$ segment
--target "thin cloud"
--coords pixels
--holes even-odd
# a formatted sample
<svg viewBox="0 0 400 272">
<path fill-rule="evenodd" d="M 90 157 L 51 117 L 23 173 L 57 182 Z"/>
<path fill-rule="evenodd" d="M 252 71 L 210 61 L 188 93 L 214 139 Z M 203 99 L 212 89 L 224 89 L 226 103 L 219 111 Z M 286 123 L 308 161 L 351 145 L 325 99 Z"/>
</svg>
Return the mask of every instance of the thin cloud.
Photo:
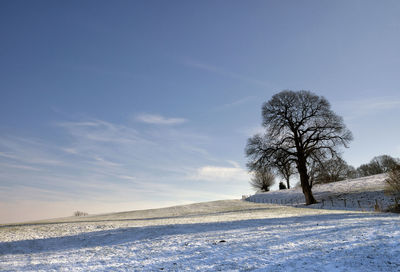
<svg viewBox="0 0 400 272">
<path fill-rule="evenodd" d="M 160 115 L 154 114 L 139 114 L 141 115 L 137 115 L 136 118 L 137 121 L 149 124 L 164 125 L 174 125 L 181 124 L 187 122 L 187 120 L 183 118 L 168 118 Z"/>
<path fill-rule="evenodd" d="M 143 142 L 147 142 L 148 141 L 139 136 L 139 132 L 134 128 L 122 125 L 114 124 L 101 120 L 94 119 L 89 121 L 67 122 L 60 122 L 55 125 L 63 128 L 72 136 L 76 138 L 80 141 L 97 142 L 117 143 L 124 144 Z M 78 151 L 71 147 L 67 147 L 64 151 L 68 152 L 68 150 L 75 153 Z"/>
<path fill-rule="evenodd" d="M 400 99 L 396 98 L 384 97 L 379 97 L 377 98 L 369 99 L 358 101 L 357 101 L 353 104 L 355 105 L 357 110 L 362 111 L 380 111 L 393 109 L 398 108 L 400 108 Z"/>
<path fill-rule="evenodd" d="M 193 132 L 188 127 L 162 126 L 154 126 L 136 129 L 133 123 L 127 124 L 114 123 L 93 119 L 80 119 L 74 122 L 57 122 L 53 128 L 66 135 L 65 140 L 60 143 L 20 137 L 0 137 L 0 198 L 10 204 L 27 200 L 32 202 L 44 201 L 48 203 L 72 202 L 84 199 L 88 202 L 97 204 L 106 203 L 110 207 L 121 201 L 130 203 L 134 208 L 136 204 L 149 199 L 155 203 L 190 201 L 196 202 L 238 196 L 243 190 L 241 184 L 246 184 L 246 172 L 236 162 L 230 161 L 227 167 L 214 166 L 216 160 L 206 147 L 212 139 L 208 136 Z M 210 181 L 220 181 L 212 193 L 207 183 L 198 182 L 196 188 L 193 188 L 193 180 Z M 224 188 L 224 182 L 238 181 L 228 189 Z M 97 207 L 93 212 L 105 212 Z M 215 192 L 224 192 L 223 196 Z M 83 206 L 77 208 L 86 210 Z"/>
<path fill-rule="evenodd" d="M 249 180 L 249 175 L 247 171 L 239 166 L 236 162 L 229 161 L 229 163 L 233 165 L 233 167 L 228 167 L 214 166 L 210 165 L 201 167 L 196 170 L 196 175 L 192 178 L 196 180 L 213 181 L 222 181 L 224 182 L 239 181 L 241 182 Z"/>
<path fill-rule="evenodd" d="M 215 108 L 214 110 L 218 111 L 220 110 L 224 110 L 238 106 L 244 104 L 254 98 L 256 97 L 254 96 L 246 96 L 246 97 L 239 99 L 229 103 L 224 104 Z"/>
<path fill-rule="evenodd" d="M 17 164 L 5 163 L 1 163 L 0 161 L 0 169 L 13 168 L 20 169 L 20 170 L 37 171 L 41 171 L 42 169 L 35 167 L 24 165 Z"/>
<path fill-rule="evenodd" d="M 349 120 L 370 115 L 392 110 L 400 109 L 400 98 L 396 97 L 376 97 L 372 98 L 364 99 L 352 101 L 347 101 L 339 103 L 339 108 L 345 112 L 345 119 Z"/>
<path fill-rule="evenodd" d="M 53 150 L 48 145 L 46 149 L 46 144 L 40 140 L 17 137 L 0 137 L 0 149 L 5 150 L 5 152 L 0 152 L 0 161 L 15 162 L 20 165 L 37 166 L 43 166 L 47 167 L 58 166 L 63 164 L 62 160 L 60 160 L 53 154 Z"/>
<path fill-rule="evenodd" d="M 271 87 L 271 84 L 268 82 L 252 78 L 247 76 L 232 72 L 226 70 L 222 68 L 196 61 L 189 59 L 184 60 L 184 65 L 209 72 L 227 77 L 228 77 L 242 81 L 255 85 L 266 87 Z"/>
<path fill-rule="evenodd" d="M 127 125 L 111 123 L 101 120 L 91 119 L 73 122 L 60 122 L 55 124 L 55 128 L 61 129 L 68 137 L 68 141 L 62 145 L 33 139 L 27 139 L 15 137 L 0 137 L 0 185 L 7 185 L 10 189 L 19 186 L 32 186 L 32 188 L 44 188 L 55 192 L 60 191 L 69 193 L 68 197 L 97 199 L 114 191 L 123 191 L 130 190 L 132 195 L 156 193 L 154 188 L 160 188 L 160 184 L 166 183 L 171 190 L 176 190 L 179 185 L 175 182 L 181 177 L 186 177 L 198 160 L 207 160 L 208 152 L 199 145 L 208 138 L 180 129 L 176 129 L 169 126 L 157 126 L 150 129 L 139 131 L 132 127 Z"/>
</svg>

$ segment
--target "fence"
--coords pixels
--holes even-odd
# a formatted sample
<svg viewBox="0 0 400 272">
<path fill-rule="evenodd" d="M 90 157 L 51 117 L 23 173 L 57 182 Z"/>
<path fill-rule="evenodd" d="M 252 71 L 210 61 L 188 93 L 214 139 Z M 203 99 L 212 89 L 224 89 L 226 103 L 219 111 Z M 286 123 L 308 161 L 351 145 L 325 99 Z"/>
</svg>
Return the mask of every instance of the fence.
<svg viewBox="0 0 400 272">
<path fill-rule="evenodd" d="M 351 197 L 332 197 L 318 198 L 318 203 L 311 207 L 316 208 L 347 209 L 351 210 L 372 211 L 382 211 L 386 209 L 390 206 L 399 203 L 399 199 L 395 198 L 391 198 L 387 196 L 383 195 L 377 195 L 368 198 L 364 197 L 357 198 Z M 304 197 L 282 198 L 273 198 L 262 196 L 253 195 L 251 196 L 243 196 L 241 198 L 251 202 L 260 203 L 265 203 L 282 205 L 299 206 L 305 204 Z"/>
</svg>

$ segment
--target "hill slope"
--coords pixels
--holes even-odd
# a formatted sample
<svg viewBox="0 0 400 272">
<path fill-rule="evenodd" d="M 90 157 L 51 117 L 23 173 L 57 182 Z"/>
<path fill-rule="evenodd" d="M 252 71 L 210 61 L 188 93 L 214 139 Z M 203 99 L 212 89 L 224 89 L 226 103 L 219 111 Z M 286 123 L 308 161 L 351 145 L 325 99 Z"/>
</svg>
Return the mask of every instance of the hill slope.
<svg viewBox="0 0 400 272">
<path fill-rule="evenodd" d="M 391 197 L 384 194 L 384 190 L 386 174 L 377 175 L 342 181 L 326 184 L 315 185 L 312 189 L 314 196 L 319 203 L 307 207 L 310 208 L 338 209 L 359 210 L 368 210 L 373 211 L 378 203 L 379 209 L 384 210 L 390 205 L 394 204 L 394 199 Z M 273 203 L 297 206 L 304 206 L 304 197 L 301 188 L 291 188 L 293 189 L 286 190 L 274 191 L 262 193 L 257 193 L 248 198 L 249 201 L 260 203 Z"/>
<path fill-rule="evenodd" d="M 136 211 L 79 218 L 67 218 L 27 224 L 0 227 L 0 270 L 9 271 L 160 271 L 302 271 L 308 270 L 325 271 L 395 271 L 400 269 L 400 244 L 400 216 L 389 214 L 297 208 L 268 204 L 259 204 L 236 200 L 229 200 L 194 204 L 154 210 Z"/>
</svg>

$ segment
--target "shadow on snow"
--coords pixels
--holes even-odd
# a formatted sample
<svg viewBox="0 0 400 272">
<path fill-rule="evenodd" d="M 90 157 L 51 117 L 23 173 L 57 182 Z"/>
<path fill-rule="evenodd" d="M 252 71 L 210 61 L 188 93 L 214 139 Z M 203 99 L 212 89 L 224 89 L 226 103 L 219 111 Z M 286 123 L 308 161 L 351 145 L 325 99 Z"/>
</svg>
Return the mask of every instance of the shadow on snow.
<svg viewBox="0 0 400 272">
<path fill-rule="evenodd" d="M 244 229 L 249 228 L 265 228 L 266 231 L 273 228 L 294 224 L 301 223 L 300 228 L 307 228 L 307 226 L 314 226 L 326 224 L 335 225 L 329 221 L 364 219 L 368 218 L 373 219 L 390 217 L 385 214 L 358 214 L 340 213 L 338 214 L 328 214 L 316 215 L 296 216 L 281 218 L 255 219 L 209 223 L 178 224 L 138 227 L 119 228 L 110 230 L 89 232 L 70 236 L 65 236 L 41 239 L 13 241 L 0 243 L 0 255 L 19 254 L 26 254 L 46 252 L 52 252 L 78 249 L 101 246 L 110 246 L 128 243 L 142 240 L 142 241 L 158 239 L 170 235 L 195 234 L 219 231 L 227 231 Z M 340 228 L 336 228 L 316 230 L 307 230 L 297 235 L 293 236 L 291 240 L 296 239 L 300 240 L 311 235 L 318 235 L 327 232 L 332 232 L 333 236 L 335 232 L 344 230 L 347 228 L 359 228 L 362 223 L 358 223 Z"/>
</svg>

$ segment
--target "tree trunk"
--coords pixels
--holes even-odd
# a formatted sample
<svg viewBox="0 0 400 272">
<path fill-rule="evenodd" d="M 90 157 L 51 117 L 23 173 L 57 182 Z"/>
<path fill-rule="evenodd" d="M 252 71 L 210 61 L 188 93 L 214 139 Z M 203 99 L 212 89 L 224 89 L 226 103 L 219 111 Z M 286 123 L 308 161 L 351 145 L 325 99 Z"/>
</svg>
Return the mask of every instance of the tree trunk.
<svg viewBox="0 0 400 272">
<path fill-rule="evenodd" d="M 286 179 L 287 187 L 287 189 L 290 189 L 290 186 L 289 179 Z"/>
<path fill-rule="evenodd" d="M 298 162 L 298 171 L 300 176 L 300 180 L 302 188 L 303 193 L 305 197 L 306 205 L 309 205 L 317 203 L 316 199 L 313 196 L 309 182 L 309 177 L 307 173 L 307 170 L 305 160 L 302 160 Z"/>
<path fill-rule="evenodd" d="M 314 198 L 310 187 L 307 181 L 305 184 L 306 185 L 303 185 L 303 181 L 301 181 L 303 193 L 305 197 L 306 203 L 306 205 L 309 205 L 317 203 L 316 199 Z"/>
</svg>

